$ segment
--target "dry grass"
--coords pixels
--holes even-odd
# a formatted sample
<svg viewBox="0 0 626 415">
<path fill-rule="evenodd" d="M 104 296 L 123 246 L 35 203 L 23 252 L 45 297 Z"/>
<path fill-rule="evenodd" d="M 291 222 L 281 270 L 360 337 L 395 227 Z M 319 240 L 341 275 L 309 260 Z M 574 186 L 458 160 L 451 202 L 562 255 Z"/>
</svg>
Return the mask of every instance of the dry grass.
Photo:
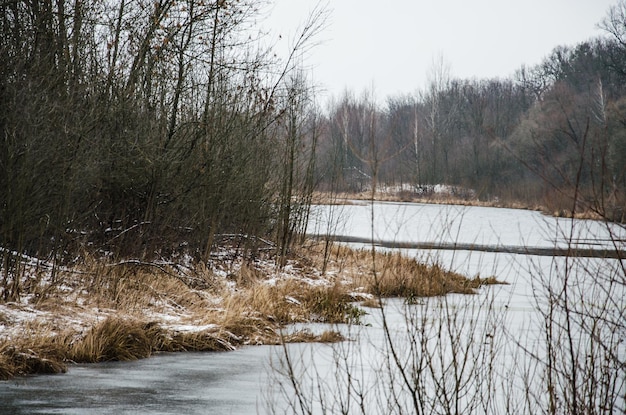
<svg viewBox="0 0 626 415">
<path fill-rule="evenodd" d="M 378 297 L 373 296 L 373 297 L 368 298 L 360 302 L 361 307 L 372 308 L 380 308 L 382 307 L 382 303 L 380 298 Z"/>
<path fill-rule="evenodd" d="M 162 333 L 157 325 L 145 324 L 138 321 L 115 318 L 109 318 L 91 329 L 85 336 L 75 341 L 70 341 L 67 356 L 68 360 L 88 363 L 117 360 L 122 361 L 129 361 L 149 357 L 157 348 Z"/>
<path fill-rule="evenodd" d="M 286 279 L 273 285 L 267 284 L 259 284 L 252 289 L 239 291 L 232 294 L 225 300 L 225 310 L 223 319 L 217 323 L 232 331 L 245 335 L 254 329 L 264 331 L 269 324 L 285 325 L 300 322 L 345 323 L 358 323 L 364 312 L 354 304 L 355 299 L 349 294 L 350 286 L 343 285 L 338 283 L 313 285 L 306 281 L 291 279 Z M 248 327 L 248 332 L 239 326 Z"/>
<path fill-rule="evenodd" d="M 476 289 L 484 285 L 500 283 L 494 277 L 484 278 L 477 277 L 470 279 L 460 274 L 449 271 L 438 265 L 429 265 L 397 253 L 385 253 L 377 252 L 373 258 L 371 250 L 355 250 L 336 244 L 332 249 L 332 257 L 331 261 L 344 277 L 352 281 L 353 289 L 361 289 L 376 297 L 401 297 L 409 299 L 420 297 L 440 296 L 451 293 L 474 294 Z M 365 303 L 370 306 L 379 307 L 378 301 L 374 299 Z M 321 242 L 310 248 L 315 251 L 321 251 Z"/>
<path fill-rule="evenodd" d="M 149 357 L 158 351 L 215 351 L 234 350 L 232 334 L 224 335 L 223 331 L 219 332 L 204 331 L 189 333 L 169 333 L 157 324 L 117 318 L 108 318 L 81 336 L 69 331 L 61 335 L 50 335 L 46 333 L 11 344 L 7 341 L 0 342 L 0 379 L 8 379 L 13 377 L 35 373 L 65 373 L 68 363 L 92 363 L 108 361 L 130 361 Z"/>
<path fill-rule="evenodd" d="M 31 344 L 27 344 L 20 342 L 17 344 L 10 344 L 6 342 L 0 343 L 0 379 L 9 379 L 16 376 L 21 376 L 34 373 L 43 374 L 47 374 L 64 373 L 67 369 L 64 361 L 64 349 L 54 339 L 46 338 L 38 338 L 33 340 Z"/>
<path fill-rule="evenodd" d="M 309 330 L 302 330 L 300 331 L 283 336 L 282 339 L 285 343 L 336 343 L 341 342 L 346 340 L 345 336 L 340 333 L 336 331 L 330 330 L 325 331 L 317 335 L 313 333 Z"/>
<path fill-rule="evenodd" d="M 452 293 L 473 294 L 484 282 L 480 279 L 468 279 L 462 275 L 446 270 L 438 265 L 427 265 L 397 254 L 386 253 L 378 255 L 381 271 L 373 275 L 366 276 L 364 283 L 368 292 L 381 297 L 401 297 L 411 299 L 418 297 L 438 296 Z"/>
<path fill-rule="evenodd" d="M 190 332 L 177 333 L 171 336 L 162 346 L 159 351 L 177 352 L 186 351 L 231 351 L 235 349 L 235 346 L 240 344 L 233 335 L 222 330 L 218 332 L 200 331 L 202 332 Z"/>
<path fill-rule="evenodd" d="M 150 265 L 140 264 L 103 265 L 94 260 L 90 260 L 84 268 L 79 286 L 87 288 L 79 294 L 82 305 L 87 307 L 92 306 L 104 309 L 122 310 L 131 314 L 141 314 L 147 309 L 154 309 L 157 303 L 163 308 L 171 308 L 183 310 L 203 308 L 207 306 L 205 299 L 194 286 L 205 284 L 205 291 L 212 293 L 221 292 L 224 288 L 208 282 L 206 267 L 199 267 L 199 271 L 189 275 L 184 275 L 167 266 L 154 267 Z"/>
<path fill-rule="evenodd" d="M 30 305 L 6 306 L 0 316 L 0 324 L 12 327 L 11 307 L 17 307 L 17 311 L 35 312 L 36 319 L 19 321 L 20 327 L 0 338 L 0 379 L 35 373 L 64 373 L 67 363 L 141 359 L 160 351 L 214 351 L 231 350 L 241 345 L 276 344 L 283 342 L 334 342 L 344 340 L 336 331 L 318 335 L 302 332 L 283 337 L 280 328 L 296 322 L 359 323 L 365 312 L 362 307 L 379 307 L 379 297 L 401 296 L 408 299 L 452 293 L 472 293 L 478 287 L 496 280 L 469 279 L 436 266 L 427 266 L 398 254 L 377 254 L 375 264 L 370 251 L 349 249 L 338 245 L 333 247 L 326 276 L 321 276 L 317 270 L 322 260 L 323 245 L 317 242 L 296 253 L 290 261 L 291 273 L 285 273 L 271 266 L 271 261 L 262 263 L 244 262 L 238 267 L 229 266 L 228 273 L 218 275 L 202 264 L 181 274 L 174 266 L 143 264 L 132 262 L 111 264 L 90 257 L 74 270 L 67 270 L 52 283 L 33 285 Z"/>
<path fill-rule="evenodd" d="M 533 210 L 547 212 L 546 207 L 536 204 L 530 204 L 519 201 L 507 200 L 483 200 L 458 197 L 453 195 L 441 194 L 435 194 L 425 197 L 417 195 L 413 193 L 405 192 L 390 193 L 382 192 L 377 192 L 375 196 L 375 201 L 388 202 L 404 202 L 430 204 L 438 204 L 487 207 L 505 208 L 529 210 Z M 370 191 L 366 191 L 359 193 L 342 193 L 332 194 L 324 192 L 316 192 L 313 196 L 314 203 L 319 204 L 332 204 L 336 205 L 351 204 L 353 200 L 364 200 L 368 201 L 372 199 L 372 195 Z"/>
</svg>

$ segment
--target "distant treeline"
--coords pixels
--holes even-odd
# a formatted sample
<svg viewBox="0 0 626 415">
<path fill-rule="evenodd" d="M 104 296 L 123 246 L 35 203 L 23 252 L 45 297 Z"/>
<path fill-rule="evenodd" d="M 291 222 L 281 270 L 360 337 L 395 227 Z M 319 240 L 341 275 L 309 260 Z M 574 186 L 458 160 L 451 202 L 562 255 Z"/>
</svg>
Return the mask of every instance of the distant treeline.
<svg viewBox="0 0 626 415">
<path fill-rule="evenodd" d="M 413 184 L 417 187 L 441 183 L 472 188 L 482 200 L 512 200 L 532 205 L 540 204 L 558 211 L 590 210 L 619 219 L 624 212 L 626 184 L 626 7 L 623 1 L 610 10 L 601 25 L 605 32 L 605 36 L 572 46 L 560 46 L 535 67 L 522 67 L 509 79 L 464 80 L 452 78 L 444 63 L 434 64 L 427 87 L 417 94 L 390 97 L 384 106 L 376 104 L 366 91 L 360 96 L 349 93 L 331 103 L 320 140 L 319 179 L 328 189 L 361 190 L 375 174 L 379 182 L 390 184 Z"/>
</svg>

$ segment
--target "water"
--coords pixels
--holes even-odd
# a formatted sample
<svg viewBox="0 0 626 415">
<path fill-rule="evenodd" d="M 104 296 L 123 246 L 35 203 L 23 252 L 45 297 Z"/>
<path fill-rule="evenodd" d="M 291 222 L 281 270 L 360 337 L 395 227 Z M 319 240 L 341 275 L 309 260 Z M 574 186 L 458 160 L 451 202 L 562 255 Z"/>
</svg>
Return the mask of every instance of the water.
<svg viewBox="0 0 626 415">
<path fill-rule="evenodd" d="M 367 391 L 368 413 L 386 413 L 376 405 L 390 398 L 390 384 L 400 391 L 404 387 L 390 358 L 380 311 L 370 310 L 367 327 L 335 327 L 354 340 L 333 346 L 292 344 L 285 347 L 247 347 L 234 352 L 161 354 L 149 359 L 131 362 L 84 365 L 71 365 L 67 374 L 21 378 L 0 383 L 0 414 L 214 414 L 293 413 L 303 404 L 320 413 L 322 407 L 338 411 L 347 407 L 358 414 L 358 398 L 346 391 Z M 403 250 L 406 254 L 440 264 L 469 276 L 496 276 L 509 285 L 482 288 L 478 296 L 451 295 L 443 299 L 427 300 L 407 307 L 401 300 L 388 300 L 384 315 L 399 353 L 408 363 L 418 361 L 408 344 L 430 352 L 430 372 L 444 371 L 454 354 L 447 341 L 436 340 L 442 331 L 437 322 L 454 317 L 460 333 L 491 347 L 471 348 L 473 364 L 459 375 L 466 384 L 463 401 L 477 412 L 503 412 L 506 392 L 497 401 L 481 402 L 479 398 L 489 386 L 484 380 L 497 369 L 501 374 L 499 389 L 520 387 L 519 381 L 505 383 L 507 375 L 514 372 L 513 362 L 522 369 L 529 364 L 517 345 L 540 352 L 542 296 L 537 294 L 555 281 L 563 269 L 581 270 L 581 274 L 610 279 L 619 272 L 619 261 L 593 258 L 569 259 L 510 254 L 457 251 Z M 434 241 L 542 247 L 563 246 L 572 238 L 589 247 L 607 246 L 609 239 L 626 240 L 624 229 L 592 221 L 572 221 L 547 217 L 536 212 L 505 209 L 411 204 L 375 203 L 373 226 L 371 205 L 360 203 L 354 205 L 315 207 L 309 231 L 320 234 L 329 233 L 398 241 Z M 581 308 L 612 300 L 614 311 L 623 312 L 626 295 L 597 290 L 594 280 L 575 278 Z M 296 384 L 279 372 L 284 369 L 285 350 L 291 358 Z M 430 391 L 438 390 L 433 377 L 423 376 L 421 386 Z M 304 401 L 293 400 L 293 386 L 303 388 Z M 483 372 L 481 362 L 493 364 L 492 373 Z M 483 355 L 497 346 L 498 356 Z M 520 412 L 530 412 L 533 407 L 520 407 Z M 328 327 L 311 326 L 316 331 Z M 340 220 L 331 224 L 329 218 Z"/>
<path fill-rule="evenodd" d="M 566 219 L 546 216 L 537 211 L 482 207 L 469 207 L 454 205 L 436 205 L 413 203 L 378 202 L 373 205 L 367 202 L 356 201 L 349 205 L 325 206 L 314 207 L 308 232 L 316 234 L 346 235 L 377 240 L 403 242 L 430 242 L 548 248 L 555 247 L 565 247 L 573 241 L 578 247 L 606 247 L 613 248 L 612 240 L 626 240 L 626 230 L 623 226 L 609 225 L 599 221 Z M 333 222 L 339 220 L 338 225 Z"/>
<path fill-rule="evenodd" d="M 380 397 L 369 406 L 379 410 L 366 413 L 385 413 L 389 401 L 398 414 L 415 412 L 410 397 L 429 396 L 419 403 L 422 413 L 538 413 L 549 407 L 547 378 L 551 378 L 558 412 L 626 413 L 626 327 L 626 261 L 617 259 L 557 257 L 462 251 L 405 249 L 405 254 L 436 263 L 469 276 L 494 276 L 510 285 L 484 288 L 474 297 L 454 295 L 403 308 L 394 330 L 395 336 L 387 341 L 400 349 L 401 365 L 390 364 L 380 372 L 388 376 L 388 381 L 371 387 Z M 358 203 L 353 205 L 317 208 L 312 233 L 319 234 L 347 235 L 376 241 L 429 242 L 548 248 L 560 247 L 625 250 L 626 234 L 624 226 L 607 224 L 597 221 L 561 219 L 543 216 L 537 212 L 489 208 L 387 203 Z M 343 217 L 342 227 L 330 227 L 328 219 L 332 217 Z M 388 347 L 372 351 L 384 359 L 391 353 Z M 389 384 L 399 393 L 388 395 Z M 566 407 L 574 401 L 579 407 Z"/>
<path fill-rule="evenodd" d="M 156 355 L 152 358 L 130 362 L 71 365 L 67 374 L 38 376 L 16 379 L 0 383 L 0 414 L 7 414 L 225 414 L 246 414 L 255 413 L 257 406 L 261 409 L 263 400 L 260 387 L 267 376 L 267 358 L 270 347 L 261 346 L 246 348 L 232 352 L 210 353 L 168 353 Z"/>
</svg>

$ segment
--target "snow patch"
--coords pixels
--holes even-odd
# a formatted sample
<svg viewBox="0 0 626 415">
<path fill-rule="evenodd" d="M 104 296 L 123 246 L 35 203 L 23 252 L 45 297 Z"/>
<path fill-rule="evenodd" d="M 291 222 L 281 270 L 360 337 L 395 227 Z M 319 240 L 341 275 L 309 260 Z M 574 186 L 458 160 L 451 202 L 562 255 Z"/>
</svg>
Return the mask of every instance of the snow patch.
<svg viewBox="0 0 626 415">
<path fill-rule="evenodd" d="M 219 326 L 215 324 L 197 325 L 192 325 L 188 324 L 186 325 L 181 324 L 177 325 L 171 325 L 163 326 L 176 332 L 193 333 L 198 333 L 206 331 L 214 331 L 219 329 Z"/>
</svg>

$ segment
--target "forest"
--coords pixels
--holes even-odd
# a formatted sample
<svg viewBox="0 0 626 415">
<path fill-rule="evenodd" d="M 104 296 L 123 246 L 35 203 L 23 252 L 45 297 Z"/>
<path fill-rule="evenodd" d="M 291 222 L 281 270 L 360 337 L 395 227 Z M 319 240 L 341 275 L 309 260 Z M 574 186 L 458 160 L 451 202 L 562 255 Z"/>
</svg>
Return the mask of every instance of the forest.
<svg viewBox="0 0 626 415">
<path fill-rule="evenodd" d="M 366 91 L 360 97 L 348 92 L 332 103 L 319 142 L 320 183 L 326 188 L 357 191 L 374 176 L 379 184 L 427 195 L 435 184 L 447 184 L 456 189 L 459 197 L 490 201 L 517 202 L 524 206 L 542 206 L 549 212 L 593 211 L 611 219 L 623 221 L 624 192 L 626 183 L 626 150 L 624 133 L 626 38 L 623 27 L 626 17 L 623 3 L 613 10 L 602 25 L 608 35 L 572 46 L 558 46 L 540 63 L 534 66 L 523 66 L 510 78 L 488 79 L 454 79 L 443 61 L 434 63 L 426 88 L 416 94 L 389 97 L 385 106 L 376 105 Z M 580 191 L 577 205 L 573 206 L 573 189 Z"/>
<path fill-rule="evenodd" d="M 319 19 L 313 14 L 287 60 L 275 59 L 252 24 L 259 11 L 259 1 L 123 0 L 119 2 L 46 0 L 1 2 L 0 49 L 3 58 L 0 68 L 0 190 L 0 244 L 3 248 L 4 300 L 18 295 L 18 288 L 8 288 L 15 251 L 66 263 L 85 250 L 107 256 L 148 258 L 187 248 L 199 257 L 206 257 L 218 234 L 231 233 L 259 236 L 272 235 L 279 241 L 294 232 L 292 201 L 305 191 L 313 170 L 301 177 L 294 174 L 308 151 L 294 144 L 309 95 L 297 69 L 302 47 L 319 29 Z"/>
<path fill-rule="evenodd" d="M 559 45 L 539 64 L 521 67 L 511 79 L 453 79 L 443 63 L 432 68 L 428 84 L 420 93 L 389 97 L 383 107 L 367 94 L 344 93 L 323 110 L 315 100 L 315 90 L 301 68 L 306 50 L 324 26 L 325 11 L 317 8 L 304 23 L 288 58 L 278 59 L 255 24 L 262 3 L 248 0 L 122 0 L 118 2 L 41 0 L 0 2 L 0 242 L 2 257 L 0 295 L 4 301 L 19 297 L 20 287 L 11 270 L 19 268 L 19 252 L 66 264 L 87 252 L 110 258 L 151 258 L 185 250 L 201 260 L 227 235 L 242 235 L 241 244 L 251 255 L 262 240 L 271 240 L 282 257 L 303 230 L 314 192 L 358 192 L 374 184 L 400 187 L 416 194 L 426 193 L 437 183 L 457 187 L 460 198 L 544 206 L 552 212 L 589 211 L 612 220 L 624 221 L 626 181 L 626 1 L 615 4 L 600 23 L 605 35 L 576 45 Z"/>
</svg>

